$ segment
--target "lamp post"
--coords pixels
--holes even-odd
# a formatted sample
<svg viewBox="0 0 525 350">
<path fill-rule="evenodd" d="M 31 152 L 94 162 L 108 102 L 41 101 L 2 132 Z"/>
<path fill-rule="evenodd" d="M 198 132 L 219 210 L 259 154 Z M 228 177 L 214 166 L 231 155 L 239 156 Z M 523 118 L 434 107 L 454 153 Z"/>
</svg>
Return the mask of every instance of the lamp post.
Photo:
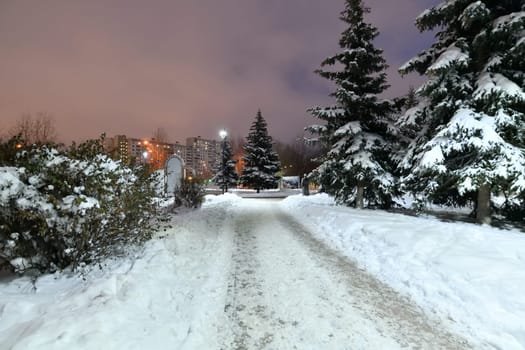
<svg viewBox="0 0 525 350">
<path fill-rule="evenodd" d="M 221 186 L 222 192 L 223 195 L 227 189 L 227 183 L 226 174 L 227 160 L 225 155 L 226 149 L 226 143 L 227 131 L 223 129 L 219 132 L 219 136 L 221 137 L 221 160 L 222 182 Z"/>
</svg>

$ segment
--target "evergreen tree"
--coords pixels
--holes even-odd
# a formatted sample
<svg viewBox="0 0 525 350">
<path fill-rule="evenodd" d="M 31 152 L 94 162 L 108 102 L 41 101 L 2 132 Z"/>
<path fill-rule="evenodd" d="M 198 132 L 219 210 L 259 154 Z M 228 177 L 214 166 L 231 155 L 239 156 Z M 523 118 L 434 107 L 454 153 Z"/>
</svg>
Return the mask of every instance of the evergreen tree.
<svg viewBox="0 0 525 350">
<path fill-rule="evenodd" d="M 406 96 L 405 103 L 404 105 L 407 110 L 411 108 L 413 108 L 417 106 L 419 102 L 416 92 L 413 86 L 410 86 L 409 90 Z"/>
<path fill-rule="evenodd" d="M 391 103 L 379 100 L 377 96 L 387 89 L 385 70 L 387 66 L 380 50 L 374 47 L 373 42 L 379 31 L 370 24 L 364 22 L 364 15 L 370 11 L 363 6 L 362 0 L 347 0 L 340 18 L 348 27 L 342 34 L 339 43 L 342 51 L 324 60 L 321 64 L 322 69 L 315 71 L 321 76 L 335 83 L 337 88 L 331 95 L 337 100 L 333 107 L 315 107 L 308 111 L 325 123 L 321 125 L 312 125 L 306 129 L 318 137 L 317 140 L 330 150 L 321 160 L 322 164 L 312 173 L 325 192 L 334 195 L 337 201 L 362 208 L 364 198 L 368 199 L 369 205 L 377 204 L 386 208 L 391 202 L 391 193 L 394 182 L 392 171 L 394 167 L 390 156 L 393 146 L 393 139 L 390 133 Z"/>
<path fill-rule="evenodd" d="M 232 159 L 233 154 L 232 149 L 230 142 L 226 135 L 221 142 L 221 162 L 219 166 L 219 169 L 213 178 L 212 181 L 220 187 L 223 191 L 223 193 L 228 191 L 228 186 L 236 186 L 238 178 L 238 176 L 235 170 L 236 161 Z"/>
<path fill-rule="evenodd" d="M 424 100 L 414 109 L 409 110 L 400 123 L 401 129 L 413 137 L 401 166 L 410 173 L 403 181 L 407 188 L 421 195 L 422 199 L 460 204 L 472 197 L 476 203 L 476 215 L 479 222 L 490 222 L 490 197 L 493 192 L 518 193 L 525 189 L 525 158 L 524 154 L 525 138 L 525 41 L 523 37 L 525 26 L 524 4 L 519 0 L 478 1 L 468 0 L 448 0 L 424 12 L 417 18 L 416 25 L 421 31 L 440 28 L 433 45 L 399 69 L 403 74 L 414 70 L 430 78 L 418 91 Z"/>
<path fill-rule="evenodd" d="M 273 142 L 272 137 L 268 135 L 267 124 L 263 118 L 260 110 L 259 110 L 247 136 L 244 148 L 246 155 L 243 159 L 244 161 L 244 168 L 240 180 L 242 185 L 255 188 L 258 194 L 261 189 L 269 189 L 277 187 L 279 178 L 277 174 L 280 170 L 280 163 L 277 153 L 272 148 Z"/>
</svg>

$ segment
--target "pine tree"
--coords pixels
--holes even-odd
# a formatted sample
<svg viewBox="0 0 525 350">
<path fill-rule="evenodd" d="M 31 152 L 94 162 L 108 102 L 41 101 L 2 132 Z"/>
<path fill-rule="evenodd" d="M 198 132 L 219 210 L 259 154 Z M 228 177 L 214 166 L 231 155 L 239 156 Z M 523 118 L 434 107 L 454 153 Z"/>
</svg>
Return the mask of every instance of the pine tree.
<svg viewBox="0 0 525 350">
<path fill-rule="evenodd" d="M 263 119 L 261 111 L 259 110 L 247 136 L 244 148 L 246 155 L 243 159 L 244 161 L 244 167 L 240 181 L 242 185 L 256 189 L 258 194 L 261 189 L 269 189 L 277 187 L 279 178 L 277 174 L 280 170 L 280 163 L 277 153 L 272 148 L 273 143 L 272 138 L 268 134 L 266 121 Z"/>
<path fill-rule="evenodd" d="M 413 108 L 417 106 L 419 102 L 416 92 L 413 86 L 410 86 L 409 90 L 406 96 L 404 107 L 408 110 L 408 109 Z"/>
<path fill-rule="evenodd" d="M 222 189 L 223 193 L 228 191 L 228 186 L 236 186 L 238 178 L 238 176 L 235 170 L 236 161 L 232 159 L 233 154 L 231 145 L 229 140 L 226 135 L 221 142 L 221 161 L 219 169 L 213 178 L 212 181 L 216 184 Z"/>
<path fill-rule="evenodd" d="M 337 201 L 362 208 L 364 198 L 368 199 L 369 205 L 377 204 L 387 208 L 391 202 L 391 191 L 395 181 L 392 174 L 393 165 L 390 156 L 393 145 L 393 140 L 390 134 L 390 125 L 391 103 L 379 100 L 378 95 L 388 88 L 385 71 L 387 67 L 381 50 L 374 47 L 373 42 L 379 31 L 371 25 L 364 22 L 364 15 L 370 11 L 362 5 L 362 0 L 347 0 L 340 18 L 348 27 L 342 34 L 339 42 L 342 52 L 328 58 L 321 63 L 322 69 L 315 71 L 321 76 L 335 83 L 337 89 L 330 95 L 336 98 L 336 104 L 331 107 L 316 107 L 308 110 L 313 116 L 325 122 L 323 125 L 312 125 L 306 129 L 318 137 L 317 140 L 330 150 L 321 160 L 322 164 L 312 173 L 325 192 L 334 195 Z"/>
<path fill-rule="evenodd" d="M 525 188 L 525 158 L 524 154 L 525 138 L 525 42 L 523 35 L 525 24 L 524 6 L 520 0 L 477 1 L 469 0 L 448 0 L 424 12 L 417 18 L 416 25 L 421 31 L 440 28 L 433 45 L 399 69 L 403 74 L 414 70 L 430 78 L 418 91 L 425 101 L 402 118 L 401 130 L 408 130 L 413 137 L 402 165 L 410 174 L 402 181 L 411 190 L 434 201 L 460 204 L 472 197 L 476 203 L 476 216 L 479 222 L 490 222 L 490 193 L 500 192 L 508 194 L 522 192 Z"/>
</svg>

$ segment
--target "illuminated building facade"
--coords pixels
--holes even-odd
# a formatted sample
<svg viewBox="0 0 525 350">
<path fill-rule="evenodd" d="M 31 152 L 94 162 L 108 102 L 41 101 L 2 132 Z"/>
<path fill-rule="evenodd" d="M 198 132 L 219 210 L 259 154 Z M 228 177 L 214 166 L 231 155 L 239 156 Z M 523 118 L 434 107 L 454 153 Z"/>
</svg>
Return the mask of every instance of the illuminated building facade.
<svg viewBox="0 0 525 350">
<path fill-rule="evenodd" d="M 186 139 L 186 156 L 185 160 L 187 169 L 194 175 L 198 177 L 208 179 L 212 177 L 218 167 L 220 160 L 220 141 L 203 139 L 200 136 L 196 137 L 191 137 Z"/>
<path fill-rule="evenodd" d="M 111 156 L 114 159 L 119 160 L 128 165 L 130 161 L 130 144 L 128 138 L 124 135 L 117 135 L 112 138 L 105 138 L 104 142 L 105 142 L 104 146 L 106 150 Z"/>
<path fill-rule="evenodd" d="M 187 174 L 191 174 L 196 177 L 208 179 L 212 177 L 215 172 L 220 161 L 220 141 L 204 139 L 200 137 L 191 137 L 186 139 L 186 145 L 178 143 L 157 142 L 155 139 L 149 139 L 129 138 L 124 135 L 117 135 L 112 138 L 106 138 L 105 144 L 106 150 L 114 159 L 118 159 L 127 164 L 149 164 L 155 169 L 159 169 L 163 167 L 166 160 L 172 155 L 177 155 L 184 160 Z"/>
</svg>

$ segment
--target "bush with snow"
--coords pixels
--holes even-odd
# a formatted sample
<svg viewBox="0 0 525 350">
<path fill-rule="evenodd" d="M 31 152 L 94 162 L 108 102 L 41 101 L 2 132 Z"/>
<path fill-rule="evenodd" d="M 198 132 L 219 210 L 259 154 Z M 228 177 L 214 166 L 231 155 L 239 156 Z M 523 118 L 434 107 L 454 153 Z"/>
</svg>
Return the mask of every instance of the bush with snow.
<svg viewBox="0 0 525 350">
<path fill-rule="evenodd" d="M 182 182 L 181 186 L 176 189 L 175 194 L 175 198 L 174 202 L 176 208 L 181 206 L 189 208 L 199 208 L 202 204 L 204 200 L 205 196 L 205 190 L 202 184 L 195 180 L 190 180 L 186 179 Z"/>
<path fill-rule="evenodd" d="M 122 252 L 126 245 L 140 243 L 150 238 L 153 231 L 153 219 L 156 210 L 152 202 L 153 192 L 150 175 L 143 168 L 130 169 L 102 154 L 102 140 L 92 140 L 78 146 L 74 145 L 66 152 L 50 146 L 33 146 L 1 158 L 0 167 L 0 259 L 9 264 L 16 271 L 21 273 L 28 270 L 49 271 L 98 262 L 105 257 Z M 2 145 L 2 149 L 9 149 L 10 142 Z"/>
</svg>

